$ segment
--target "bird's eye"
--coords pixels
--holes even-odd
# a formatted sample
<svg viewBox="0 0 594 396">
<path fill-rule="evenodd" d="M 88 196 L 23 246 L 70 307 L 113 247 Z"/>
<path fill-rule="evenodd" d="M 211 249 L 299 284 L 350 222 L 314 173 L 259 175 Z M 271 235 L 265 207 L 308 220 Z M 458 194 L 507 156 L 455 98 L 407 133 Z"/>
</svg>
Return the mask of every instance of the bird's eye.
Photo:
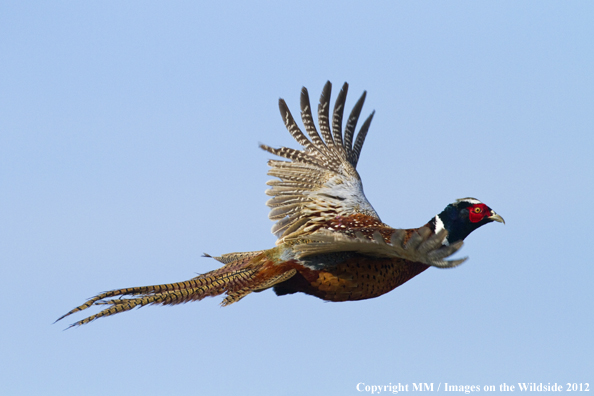
<svg viewBox="0 0 594 396">
<path fill-rule="evenodd" d="M 482 212 L 482 208 L 478 207 L 475 207 L 473 211 L 475 212 L 473 213 L 477 213 L 477 214 Z"/>
</svg>

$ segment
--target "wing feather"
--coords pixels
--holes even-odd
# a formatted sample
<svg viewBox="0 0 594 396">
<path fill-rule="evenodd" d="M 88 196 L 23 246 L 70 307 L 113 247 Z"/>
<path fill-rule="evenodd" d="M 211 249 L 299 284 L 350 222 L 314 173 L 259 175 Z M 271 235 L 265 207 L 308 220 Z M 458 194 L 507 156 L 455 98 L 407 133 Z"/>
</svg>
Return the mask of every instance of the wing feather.
<svg viewBox="0 0 594 396">
<path fill-rule="evenodd" d="M 374 115 L 376 111 L 373 111 L 370 115 L 365 121 L 360 130 L 357 136 L 353 149 L 353 158 L 352 160 L 355 165 L 357 164 L 360 156 L 361 150 L 363 146 L 368 130 Z"/>
<path fill-rule="evenodd" d="M 345 130 L 344 141 L 342 133 L 342 121 L 348 85 L 344 84 L 337 98 L 333 113 L 332 128 L 330 128 L 329 111 L 331 85 L 328 81 L 323 89 L 318 107 L 318 122 L 321 135 L 316 128 L 312 113 L 307 89 L 302 88 L 300 101 L 301 117 L 309 139 L 300 129 L 283 99 L 279 99 L 279 108 L 287 130 L 302 147 L 302 150 L 284 147 L 275 148 L 265 145 L 259 145 L 264 150 L 289 161 L 270 160 L 268 175 L 279 178 L 266 183 L 272 187 L 266 194 L 273 197 L 266 204 L 272 208 L 268 218 L 278 221 L 271 230 L 279 239 L 278 243 L 287 238 L 293 238 L 309 234 L 324 227 L 324 223 L 338 216 L 346 216 L 362 213 L 379 221 L 379 217 L 364 195 L 360 177 L 355 168 L 374 113 L 364 123 L 353 144 L 356 125 L 366 97 L 365 91 L 357 102 L 350 115 Z"/>
<path fill-rule="evenodd" d="M 315 126 L 311 110 L 308 92 L 306 88 L 304 87 L 302 88 L 300 106 L 301 104 L 301 113 L 302 121 L 309 136 L 310 136 L 312 143 L 317 150 L 326 158 L 330 160 L 334 160 L 334 156 L 332 152 L 328 149 L 326 145 L 320 136 Z"/>
<path fill-rule="evenodd" d="M 365 236 L 360 232 L 356 232 L 354 237 L 340 233 L 324 230 L 308 236 L 303 242 L 293 246 L 293 250 L 299 259 L 315 255 L 349 251 L 376 257 L 399 258 L 441 268 L 452 268 L 461 264 L 467 259 L 443 260 L 462 248 L 462 241 L 449 245 L 443 245 L 443 241 L 447 236 L 447 231 L 443 230 L 435 234 L 426 226 L 412 232 L 410 238 L 405 242 L 407 230 L 395 229 L 388 243 L 377 230 L 370 238 Z"/>
<path fill-rule="evenodd" d="M 334 108 L 333 112 L 332 129 L 333 137 L 338 151 L 344 154 L 345 152 L 343 144 L 342 133 L 342 122 L 347 92 L 348 94 L 348 84 L 345 82 L 342 88 L 337 97 Z"/>
<path fill-rule="evenodd" d="M 330 126 L 329 119 L 330 97 L 332 84 L 328 81 L 325 85 L 321 94 L 319 103 L 318 108 L 318 121 L 321 133 L 327 145 L 332 152 L 335 145 Z"/>
<path fill-rule="evenodd" d="M 352 147 L 354 134 L 356 127 L 362 108 L 364 101 L 366 97 L 366 91 L 364 91 L 362 95 L 353 108 L 349 117 L 345 128 L 344 137 L 344 146 L 347 152 L 347 157 L 351 163 L 353 161 L 353 151 Z"/>
<path fill-rule="evenodd" d="M 287 129 L 296 141 L 308 151 L 312 152 L 316 150 L 315 146 L 311 143 L 307 137 L 305 136 L 296 123 L 284 99 L 279 99 L 279 107 L 281 114 L 283 120 Z"/>
</svg>

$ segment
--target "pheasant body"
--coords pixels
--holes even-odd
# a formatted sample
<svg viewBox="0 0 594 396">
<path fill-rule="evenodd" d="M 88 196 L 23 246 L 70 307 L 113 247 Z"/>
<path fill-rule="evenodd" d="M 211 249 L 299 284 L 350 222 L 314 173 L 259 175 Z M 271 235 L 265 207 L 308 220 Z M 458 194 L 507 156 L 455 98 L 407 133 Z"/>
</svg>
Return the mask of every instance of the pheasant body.
<svg viewBox="0 0 594 396">
<path fill-rule="evenodd" d="M 335 265 L 323 270 L 313 270 L 307 266 L 300 268 L 297 274 L 281 284 L 273 286 L 277 295 L 282 295 L 300 292 L 314 296 L 323 300 L 337 302 L 362 300 L 378 297 L 394 289 L 430 267 L 421 263 L 417 263 L 395 258 L 390 259 L 386 258 L 382 259 L 373 258 L 358 254 L 351 254 L 338 260 Z M 328 261 L 332 262 L 336 258 L 328 257 Z M 327 257 L 320 257 L 321 261 Z"/>
<path fill-rule="evenodd" d="M 77 322 L 73 326 L 85 324 L 96 319 L 150 304 L 173 305 L 224 294 L 223 307 L 238 301 L 251 293 L 273 288 L 278 296 L 300 292 L 329 301 L 353 301 L 378 297 L 396 288 L 430 267 L 451 268 L 461 264 L 466 259 L 444 260 L 462 247 L 464 238 L 477 228 L 492 221 L 504 222 L 502 218 L 486 205 L 474 198 L 460 199 L 449 205 L 424 226 L 416 229 L 395 229 L 383 223 L 363 193 L 363 187 L 356 167 L 374 112 L 366 119 L 356 137 L 354 133 L 366 94 L 362 95 L 347 119 L 344 134 L 342 130 L 344 105 L 348 88 L 346 82 L 337 98 L 330 125 L 329 105 L 331 85 L 328 81 L 323 90 L 318 108 L 319 134 L 314 124 L 307 90 L 303 88 L 301 98 L 301 115 L 308 137 L 300 130 L 283 100 L 278 102 L 286 128 L 304 149 L 298 150 L 284 147 L 277 149 L 261 144 L 261 148 L 288 161 L 270 160 L 269 175 L 279 178 L 266 183 L 272 187 L 266 194 L 273 196 L 266 204 L 271 207 L 270 219 L 278 221 L 271 230 L 278 237 L 277 246 L 267 250 L 227 254 L 213 258 L 222 263 L 222 267 L 183 282 L 119 289 L 99 294 L 62 316 L 58 320 L 93 306 L 105 306 L 102 311 Z"/>
</svg>

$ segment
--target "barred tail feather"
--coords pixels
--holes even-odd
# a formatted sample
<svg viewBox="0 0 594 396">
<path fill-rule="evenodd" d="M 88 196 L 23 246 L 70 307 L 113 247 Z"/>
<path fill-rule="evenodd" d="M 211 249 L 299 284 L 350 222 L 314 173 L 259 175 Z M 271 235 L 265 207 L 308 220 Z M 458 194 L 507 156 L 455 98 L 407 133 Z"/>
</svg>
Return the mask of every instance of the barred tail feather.
<svg viewBox="0 0 594 396">
<path fill-rule="evenodd" d="M 253 291 L 256 292 L 262 291 L 270 288 L 294 276 L 298 272 L 294 269 L 290 269 L 270 278 L 260 281 L 249 287 L 244 288 L 236 292 L 226 293 L 228 294 L 221 304 L 223 306 L 227 306 L 233 303 L 238 301 Z"/>
<path fill-rule="evenodd" d="M 202 300 L 203 298 L 227 294 L 221 305 L 226 306 L 238 301 L 253 291 L 262 290 L 287 279 L 295 274 L 295 270 L 289 270 L 278 275 L 278 271 L 266 271 L 266 264 L 271 264 L 263 251 L 258 252 L 233 253 L 213 258 L 225 264 L 224 266 L 186 281 L 166 284 L 118 289 L 102 293 L 90 299 L 85 303 L 73 309 L 55 321 L 59 321 L 70 315 L 94 306 L 108 306 L 99 312 L 72 324 L 69 328 L 86 324 L 101 317 L 106 317 L 138 307 L 155 304 L 166 305 L 175 305 L 188 302 Z"/>
</svg>

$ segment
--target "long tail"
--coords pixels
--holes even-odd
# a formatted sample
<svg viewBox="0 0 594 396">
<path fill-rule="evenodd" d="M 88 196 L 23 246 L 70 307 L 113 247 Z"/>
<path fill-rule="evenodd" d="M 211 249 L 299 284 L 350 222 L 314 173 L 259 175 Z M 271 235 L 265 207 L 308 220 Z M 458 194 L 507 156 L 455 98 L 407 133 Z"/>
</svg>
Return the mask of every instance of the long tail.
<svg viewBox="0 0 594 396">
<path fill-rule="evenodd" d="M 72 324 L 69 328 L 86 324 L 96 319 L 109 316 L 135 308 L 153 304 L 173 305 L 200 300 L 208 296 L 227 295 L 220 305 L 226 306 L 238 301 L 253 291 L 259 291 L 273 286 L 291 277 L 297 272 L 293 269 L 279 272 L 264 269 L 270 269 L 270 263 L 265 251 L 242 253 L 232 253 L 217 257 L 212 257 L 224 264 L 224 266 L 186 281 L 168 284 L 126 288 L 104 292 L 90 299 L 85 303 L 73 309 L 55 321 L 59 321 L 72 314 L 86 309 L 90 307 L 108 305 L 108 307 L 97 313 Z"/>
</svg>

